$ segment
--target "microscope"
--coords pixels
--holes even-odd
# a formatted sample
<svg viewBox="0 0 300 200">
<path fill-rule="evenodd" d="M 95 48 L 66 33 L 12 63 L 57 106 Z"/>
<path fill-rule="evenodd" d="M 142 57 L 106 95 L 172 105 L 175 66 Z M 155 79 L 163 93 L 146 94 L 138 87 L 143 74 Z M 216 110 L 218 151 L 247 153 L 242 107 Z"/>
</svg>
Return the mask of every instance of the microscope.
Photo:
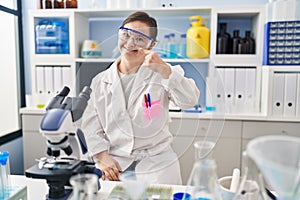
<svg viewBox="0 0 300 200">
<path fill-rule="evenodd" d="M 87 147 L 83 132 L 78 128 L 76 127 L 76 123 L 81 118 L 86 107 L 92 90 L 86 85 L 77 97 L 67 97 L 70 90 L 68 87 L 64 87 L 60 93 L 52 99 L 46 108 L 46 112 L 44 115 L 40 125 L 40 131 L 47 140 L 47 155 L 50 157 L 44 157 L 38 160 L 38 164 L 31 167 L 25 171 L 26 177 L 41 179 L 46 179 L 49 188 L 49 192 L 46 198 L 48 200 L 63 200 L 68 198 L 72 190 L 67 188 L 70 188 L 69 179 L 74 175 L 84 173 L 95 173 L 100 179 L 102 175 L 101 170 L 97 169 L 93 163 L 86 160 L 82 160 L 70 156 L 73 152 L 73 151 L 68 138 L 76 136 L 83 155 L 87 153 Z M 59 156 L 62 150 L 67 156 Z M 98 181 L 98 189 L 100 189 L 100 184 Z"/>
</svg>

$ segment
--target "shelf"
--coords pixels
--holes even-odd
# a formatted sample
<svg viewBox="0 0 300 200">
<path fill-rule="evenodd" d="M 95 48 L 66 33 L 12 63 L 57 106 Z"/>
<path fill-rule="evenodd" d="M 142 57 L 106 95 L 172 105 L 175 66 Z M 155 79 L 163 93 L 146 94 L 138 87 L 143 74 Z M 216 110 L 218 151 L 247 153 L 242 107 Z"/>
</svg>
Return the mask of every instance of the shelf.
<svg viewBox="0 0 300 200">
<path fill-rule="evenodd" d="M 206 58 L 208 59 L 164 59 L 165 62 L 172 63 L 209 63 L 210 61 L 210 59 Z M 112 62 L 116 59 L 112 58 L 76 58 L 75 61 L 81 63 L 90 63 L 107 62 Z"/>
<path fill-rule="evenodd" d="M 165 8 L 159 7 L 160 8 L 145 9 L 141 9 L 144 11 L 150 14 L 150 15 L 161 16 L 167 16 L 192 15 L 196 14 L 199 15 L 199 11 L 201 15 L 205 14 L 209 15 L 211 11 L 211 7 L 203 7 L 199 8 L 191 7 L 184 8 L 174 7 Z M 76 10 L 75 13 L 79 14 L 88 18 L 109 17 L 107 18 L 114 17 L 112 18 L 118 17 L 122 17 L 126 16 L 130 13 L 137 11 L 137 9 L 95 9 L 93 10 L 89 9 L 87 10 Z"/>
<path fill-rule="evenodd" d="M 249 55 L 241 54 L 215 54 L 217 55 L 213 55 L 213 62 L 215 65 L 230 66 L 253 66 L 261 65 L 261 60 L 259 56 L 255 54 L 247 54 Z"/>
</svg>

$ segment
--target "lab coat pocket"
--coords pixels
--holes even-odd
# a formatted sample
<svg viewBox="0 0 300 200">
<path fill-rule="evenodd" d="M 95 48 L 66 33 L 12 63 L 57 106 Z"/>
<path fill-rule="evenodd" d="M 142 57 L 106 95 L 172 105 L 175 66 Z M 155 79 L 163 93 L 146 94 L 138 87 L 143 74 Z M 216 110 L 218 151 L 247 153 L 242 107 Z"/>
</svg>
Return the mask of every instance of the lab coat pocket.
<svg viewBox="0 0 300 200">
<path fill-rule="evenodd" d="M 152 119 L 157 118 L 161 116 L 161 109 L 160 100 L 156 100 L 156 101 L 151 102 L 151 106 L 147 105 L 144 101 L 143 104 L 142 103 L 144 114 L 144 118 L 148 119 Z"/>
</svg>

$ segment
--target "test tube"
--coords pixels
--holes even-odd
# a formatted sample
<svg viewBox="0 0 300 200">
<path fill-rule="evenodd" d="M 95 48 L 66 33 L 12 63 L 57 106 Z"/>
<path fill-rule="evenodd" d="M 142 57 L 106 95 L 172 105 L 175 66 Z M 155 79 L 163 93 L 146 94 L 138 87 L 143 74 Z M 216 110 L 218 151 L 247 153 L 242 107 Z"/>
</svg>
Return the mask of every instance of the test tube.
<svg viewBox="0 0 300 200">
<path fill-rule="evenodd" d="M 1 179 L 0 190 L 0 197 L 5 197 L 5 192 L 10 185 L 10 179 L 9 175 L 10 175 L 9 157 L 9 153 L 7 152 L 1 152 L 0 155 L 0 175 Z"/>
<path fill-rule="evenodd" d="M 4 190 L 3 179 L 4 179 L 2 174 L 2 170 L 0 168 L 0 199 L 4 199 Z M 2 163 L 2 152 L 0 152 L 0 162 L 1 164 Z M 0 164 L 0 166 L 2 165 Z"/>
</svg>

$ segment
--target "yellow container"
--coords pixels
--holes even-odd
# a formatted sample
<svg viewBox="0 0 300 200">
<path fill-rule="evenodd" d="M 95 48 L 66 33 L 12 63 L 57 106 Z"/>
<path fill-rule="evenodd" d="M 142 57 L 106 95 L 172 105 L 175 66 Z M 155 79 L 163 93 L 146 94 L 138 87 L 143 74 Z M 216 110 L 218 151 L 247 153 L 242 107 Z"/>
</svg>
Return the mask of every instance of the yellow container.
<svg viewBox="0 0 300 200">
<path fill-rule="evenodd" d="M 210 46 L 210 30 L 204 25 L 206 24 L 202 24 L 203 19 L 202 16 L 192 16 L 191 15 L 190 20 L 192 20 L 191 25 L 191 29 L 190 27 L 187 31 L 187 56 L 190 58 L 205 58 L 209 56 Z"/>
</svg>

